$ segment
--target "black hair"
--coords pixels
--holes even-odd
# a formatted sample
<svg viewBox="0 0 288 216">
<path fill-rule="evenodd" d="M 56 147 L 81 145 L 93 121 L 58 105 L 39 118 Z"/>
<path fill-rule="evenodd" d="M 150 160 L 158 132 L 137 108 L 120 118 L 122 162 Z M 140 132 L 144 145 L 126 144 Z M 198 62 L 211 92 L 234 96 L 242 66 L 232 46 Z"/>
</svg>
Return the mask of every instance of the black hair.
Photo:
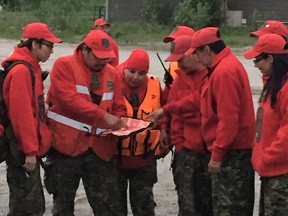
<svg viewBox="0 0 288 216">
<path fill-rule="evenodd" d="M 78 50 L 85 50 L 89 53 L 93 50 L 84 43 L 83 43 L 79 45 L 77 49 Z"/>
<path fill-rule="evenodd" d="M 214 53 L 219 54 L 226 46 L 225 42 L 224 41 L 220 39 L 220 40 L 214 42 L 209 44 L 207 44 Z M 204 45 L 197 48 L 198 49 L 201 51 L 203 51 L 205 46 L 207 45 Z"/>
<path fill-rule="evenodd" d="M 217 54 L 219 54 L 226 46 L 226 45 L 223 40 L 218 40 L 218 41 L 208 44 L 208 45 L 213 52 Z"/>
<path fill-rule="evenodd" d="M 42 45 L 44 40 L 43 38 L 28 38 L 28 39 L 24 41 L 25 40 L 21 40 L 19 44 L 16 46 L 19 48 L 27 47 L 30 51 L 32 48 L 32 42 L 35 41 L 40 45 L 40 49 Z"/>
<path fill-rule="evenodd" d="M 86 45 L 85 44 L 84 49 L 89 53 L 93 50 L 91 48 Z"/>
<path fill-rule="evenodd" d="M 273 108 L 277 102 L 277 95 L 280 90 L 285 83 L 287 82 L 288 64 L 288 54 L 270 54 L 272 56 L 273 58 L 272 68 L 272 72 L 270 77 L 268 81 L 263 88 L 262 97 L 264 93 L 264 100 L 266 100 L 269 94 L 271 97 L 270 105 L 272 109 Z M 268 56 L 269 54 L 266 53 L 263 54 Z"/>
<path fill-rule="evenodd" d="M 32 43 L 34 39 L 35 38 L 30 38 L 26 40 L 24 41 L 25 40 L 21 40 L 19 44 L 17 46 L 18 48 L 27 47 L 30 51 L 32 47 Z"/>
</svg>

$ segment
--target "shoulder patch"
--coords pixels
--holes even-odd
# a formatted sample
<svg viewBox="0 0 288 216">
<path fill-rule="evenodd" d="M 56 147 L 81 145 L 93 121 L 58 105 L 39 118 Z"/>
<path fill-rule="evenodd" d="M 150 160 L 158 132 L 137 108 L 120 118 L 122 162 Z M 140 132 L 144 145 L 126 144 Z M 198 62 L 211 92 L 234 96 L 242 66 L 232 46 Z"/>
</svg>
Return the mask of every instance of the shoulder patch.
<svg viewBox="0 0 288 216">
<path fill-rule="evenodd" d="M 114 88 L 114 82 L 110 81 L 107 81 L 107 86 L 109 90 L 113 90 Z"/>
</svg>

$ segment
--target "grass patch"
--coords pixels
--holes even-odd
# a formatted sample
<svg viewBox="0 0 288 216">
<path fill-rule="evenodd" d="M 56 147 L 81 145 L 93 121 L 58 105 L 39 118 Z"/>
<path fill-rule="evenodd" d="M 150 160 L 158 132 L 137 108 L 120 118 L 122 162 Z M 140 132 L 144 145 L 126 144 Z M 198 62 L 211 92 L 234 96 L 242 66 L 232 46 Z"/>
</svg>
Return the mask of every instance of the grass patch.
<svg viewBox="0 0 288 216">
<path fill-rule="evenodd" d="M 28 23 L 37 21 L 37 18 L 30 13 L 16 12 L 0 12 L 0 24 L 1 22 L 0 29 L 0 36 L 1 38 L 12 39 L 20 39 L 22 34 L 22 27 L 26 25 Z"/>
<path fill-rule="evenodd" d="M 251 28 L 246 26 L 244 27 L 235 28 L 229 27 L 221 28 L 220 30 L 222 37 L 226 44 L 234 48 L 240 48 L 253 45 L 255 43 L 256 39 L 249 36 L 249 33 L 255 29 L 253 29 Z"/>
<path fill-rule="evenodd" d="M 172 28 L 172 27 L 164 25 L 155 24 L 142 21 L 138 21 L 136 22 L 116 22 L 111 23 L 111 36 L 118 42 L 120 46 L 130 46 L 143 48 L 148 49 L 161 50 L 169 49 L 169 46 L 166 46 L 162 41 L 163 37 L 169 34 Z"/>
<path fill-rule="evenodd" d="M 165 25 L 161 25 L 154 23 L 142 21 L 131 21 L 127 22 L 111 22 L 111 36 L 118 42 L 120 46 L 124 46 L 139 47 L 147 49 L 160 50 L 169 50 L 169 46 L 165 45 L 162 41 L 163 37 L 169 34 L 174 27 Z M 3 38 L 20 40 L 22 32 L 22 27 L 31 22 L 43 21 L 36 17 L 34 12 L 1 12 L 0 15 L 0 37 Z M 74 17 L 66 23 L 72 23 L 68 25 L 67 24 L 65 29 L 60 30 L 57 26 L 52 25 L 56 22 L 51 23 L 47 23 L 52 29 L 54 33 L 68 43 L 79 43 L 91 28 L 92 29 L 93 22 L 91 18 L 83 17 L 82 12 L 81 15 Z M 248 27 L 234 28 L 225 27 L 220 29 L 222 37 L 226 44 L 234 48 L 238 48 L 250 46 L 255 42 L 254 38 L 249 37 L 249 33 L 254 30 Z"/>
</svg>

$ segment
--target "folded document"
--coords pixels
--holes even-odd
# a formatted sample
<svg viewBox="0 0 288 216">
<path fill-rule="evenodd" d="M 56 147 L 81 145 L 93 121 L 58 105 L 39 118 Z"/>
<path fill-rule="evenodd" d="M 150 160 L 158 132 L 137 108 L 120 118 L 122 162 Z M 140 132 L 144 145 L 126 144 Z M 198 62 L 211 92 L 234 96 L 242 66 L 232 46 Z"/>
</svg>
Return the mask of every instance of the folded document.
<svg viewBox="0 0 288 216">
<path fill-rule="evenodd" d="M 111 129 L 107 129 L 107 130 L 101 133 L 101 135 L 104 135 L 113 134 L 117 136 L 127 136 L 131 134 L 131 133 L 135 133 L 140 132 L 151 126 L 153 123 L 154 122 L 143 121 L 145 120 L 131 118 L 127 117 L 121 117 L 121 119 L 125 121 L 128 126 L 128 128 L 121 128 L 120 130 L 112 131 Z"/>
</svg>

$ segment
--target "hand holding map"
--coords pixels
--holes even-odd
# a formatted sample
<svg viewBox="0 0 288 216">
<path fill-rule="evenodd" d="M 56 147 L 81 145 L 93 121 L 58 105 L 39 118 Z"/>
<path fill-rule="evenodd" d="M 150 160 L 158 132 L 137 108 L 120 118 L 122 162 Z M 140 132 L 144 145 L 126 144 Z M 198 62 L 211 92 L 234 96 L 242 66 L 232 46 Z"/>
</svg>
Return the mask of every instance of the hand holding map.
<svg viewBox="0 0 288 216">
<path fill-rule="evenodd" d="M 120 136 L 127 136 L 131 134 L 131 133 L 140 132 L 149 127 L 153 124 L 153 122 L 143 121 L 145 120 L 131 118 L 127 117 L 121 117 L 121 118 L 128 126 L 128 128 L 121 128 L 120 130 L 116 130 L 114 131 L 110 129 L 108 129 L 102 133 L 100 134 L 102 135 L 115 134 L 113 135 Z"/>
</svg>

